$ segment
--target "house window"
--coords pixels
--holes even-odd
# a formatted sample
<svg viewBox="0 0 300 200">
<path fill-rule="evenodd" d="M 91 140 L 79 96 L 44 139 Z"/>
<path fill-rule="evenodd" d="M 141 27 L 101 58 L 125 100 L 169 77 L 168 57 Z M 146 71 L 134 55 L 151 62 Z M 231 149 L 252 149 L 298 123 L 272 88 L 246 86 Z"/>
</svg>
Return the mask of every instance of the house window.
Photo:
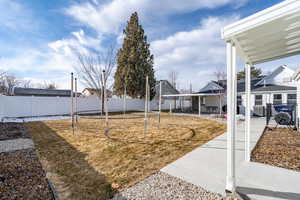
<svg viewBox="0 0 300 200">
<path fill-rule="evenodd" d="M 242 105 L 242 97 L 241 96 L 237 96 L 237 104 L 238 106 Z"/>
<path fill-rule="evenodd" d="M 274 94 L 273 97 L 273 103 L 274 105 L 278 104 L 282 104 L 282 95 L 280 94 Z"/>
<path fill-rule="evenodd" d="M 256 106 L 261 105 L 262 105 L 262 95 L 255 95 L 255 105 L 258 105 Z"/>
<path fill-rule="evenodd" d="M 287 97 L 287 104 L 296 104 L 296 94 L 288 94 Z"/>
<path fill-rule="evenodd" d="M 205 105 L 205 97 L 200 97 L 201 103 L 201 105 Z"/>
</svg>

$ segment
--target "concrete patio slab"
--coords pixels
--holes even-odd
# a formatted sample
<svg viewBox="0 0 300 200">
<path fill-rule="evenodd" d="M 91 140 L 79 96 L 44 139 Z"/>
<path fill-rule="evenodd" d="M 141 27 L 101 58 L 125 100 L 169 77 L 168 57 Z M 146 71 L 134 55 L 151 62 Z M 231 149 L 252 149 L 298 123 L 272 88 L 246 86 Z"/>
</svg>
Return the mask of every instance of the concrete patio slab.
<svg viewBox="0 0 300 200">
<path fill-rule="evenodd" d="M 6 140 L 0 141 L 0 153 L 3 152 L 8 152 L 12 151 L 21 150 L 25 149 L 34 148 L 34 144 L 32 140 L 31 139 L 27 139 L 19 138 L 20 139 L 16 139 Z"/>
<path fill-rule="evenodd" d="M 291 199 L 300 199 L 300 173 L 298 172 L 253 162 L 245 162 L 245 145 L 244 122 L 239 121 L 236 136 L 236 158 L 237 182 L 238 190 L 252 199 L 262 200 Z M 204 188 L 209 191 L 225 195 L 226 173 L 226 148 L 227 134 L 224 133 L 213 140 L 189 153 L 183 157 L 161 169 L 164 172 Z M 253 149 L 262 134 L 265 127 L 265 119 L 253 118 L 251 121 L 251 149 Z"/>
</svg>

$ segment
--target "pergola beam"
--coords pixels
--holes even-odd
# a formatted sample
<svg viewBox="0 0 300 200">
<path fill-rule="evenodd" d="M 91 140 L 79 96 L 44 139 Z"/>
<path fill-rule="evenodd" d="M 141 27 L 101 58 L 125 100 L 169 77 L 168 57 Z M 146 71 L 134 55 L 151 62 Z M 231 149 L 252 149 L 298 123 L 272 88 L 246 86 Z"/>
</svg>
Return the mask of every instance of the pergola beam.
<svg viewBox="0 0 300 200">
<path fill-rule="evenodd" d="M 282 40 L 280 39 L 270 42 L 264 42 L 263 40 L 261 41 L 255 41 L 259 44 L 254 44 L 253 46 L 249 46 L 245 48 L 244 47 L 244 52 L 248 54 L 254 53 L 258 54 L 263 52 L 270 51 L 279 46 L 282 48 L 284 48 L 287 46 L 285 45 L 292 46 L 298 45 L 300 44 L 300 40 L 299 37 L 294 37 L 296 38 Z M 263 49 L 264 47 L 267 46 L 268 48 Z M 262 49 L 264 50 L 262 51 L 259 50 Z"/>
<path fill-rule="evenodd" d="M 263 25 L 261 29 L 259 28 L 254 29 L 256 30 L 250 30 L 246 32 L 240 34 L 236 37 L 240 40 L 244 40 L 248 38 L 250 36 L 255 40 L 259 40 L 259 39 L 267 37 L 270 38 L 274 38 L 295 32 L 299 27 L 294 25 L 287 25 L 290 24 L 294 24 L 300 20 L 300 18 L 298 17 L 296 18 L 291 19 L 293 20 L 282 20 L 282 22 L 279 26 L 278 24 L 276 25 L 274 24 L 277 22 L 270 22 L 267 26 L 269 27 L 264 26 Z M 273 26 L 275 26 L 277 28 L 273 31 L 266 32 L 263 30 L 267 28 L 271 30 L 275 27 Z"/>
<path fill-rule="evenodd" d="M 275 55 L 262 58 L 258 59 L 255 59 L 251 58 L 252 62 L 252 64 L 258 64 L 266 62 L 275 60 L 288 57 L 298 55 L 300 54 L 300 49 L 294 52 L 290 52 L 286 54 L 282 55 L 283 54 L 279 54 Z"/>
<path fill-rule="evenodd" d="M 250 58 L 254 59 L 268 57 L 272 57 L 272 55 L 281 55 L 289 52 L 298 51 L 300 48 L 299 46 L 279 46 L 279 48 L 276 47 L 276 49 L 267 49 L 260 51 L 258 49 L 258 51 L 254 53 L 250 53 L 248 54 Z"/>
<path fill-rule="evenodd" d="M 225 40 L 229 40 L 234 36 L 238 35 L 239 34 L 245 33 L 250 30 L 258 27 L 273 21 L 282 17 L 287 17 L 291 16 L 296 13 L 296 14 L 299 13 L 300 9 L 300 1 L 298 0 L 287 0 L 276 5 L 257 13 L 241 20 L 235 23 L 229 25 L 223 28 L 222 33 L 222 38 Z"/>
</svg>

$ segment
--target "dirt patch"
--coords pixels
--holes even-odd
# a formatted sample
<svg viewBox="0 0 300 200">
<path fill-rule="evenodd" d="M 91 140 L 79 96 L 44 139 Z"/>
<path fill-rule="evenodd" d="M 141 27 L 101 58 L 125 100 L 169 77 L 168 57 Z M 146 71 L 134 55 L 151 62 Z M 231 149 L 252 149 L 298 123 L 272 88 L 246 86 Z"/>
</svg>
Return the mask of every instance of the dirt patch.
<svg viewBox="0 0 300 200">
<path fill-rule="evenodd" d="M 73 135 L 69 120 L 34 122 L 27 124 L 40 156 L 42 164 L 47 172 L 52 175 L 51 179 L 59 193 L 61 199 L 107 199 L 113 195 L 116 190 L 121 191 L 153 174 L 166 165 L 221 134 L 225 131 L 225 125 L 217 122 L 203 119 L 184 116 L 175 116 L 164 114 L 161 119 L 161 125 L 158 129 L 157 118 L 151 118 L 149 121 L 147 134 L 144 136 L 144 121 L 142 118 L 138 119 L 118 119 L 110 120 L 110 129 L 109 134 L 114 139 L 110 139 L 104 135 L 105 121 L 98 119 L 80 119 Z"/>
<path fill-rule="evenodd" d="M 251 160 L 257 162 L 263 163 L 275 166 L 289 169 L 294 170 L 300 172 L 300 133 L 296 131 L 285 128 L 275 128 L 272 130 L 267 130 L 262 136 L 260 140 L 257 145 L 253 151 Z"/>
<path fill-rule="evenodd" d="M 21 138 L 30 138 L 30 137 L 26 128 L 22 123 L 0 123 L 0 140 L 14 139 Z"/>
<path fill-rule="evenodd" d="M 12 152 L 0 153 L 0 199 L 27 199 L 33 200 L 38 199 L 49 200 L 53 199 L 53 197 L 41 165 L 35 152 L 32 148 L 28 150 L 24 150 Z"/>
</svg>

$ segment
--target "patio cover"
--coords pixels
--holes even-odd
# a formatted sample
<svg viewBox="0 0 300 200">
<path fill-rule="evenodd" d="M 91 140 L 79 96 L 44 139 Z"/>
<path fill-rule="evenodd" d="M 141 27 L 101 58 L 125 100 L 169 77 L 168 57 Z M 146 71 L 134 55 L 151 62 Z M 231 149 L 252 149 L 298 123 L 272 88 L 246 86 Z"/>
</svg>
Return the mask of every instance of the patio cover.
<svg viewBox="0 0 300 200">
<path fill-rule="evenodd" d="M 300 54 L 300 0 L 287 0 L 225 27 L 221 31 L 222 39 L 226 41 L 227 71 L 227 104 L 228 108 L 227 117 L 227 166 L 226 189 L 235 193 L 236 188 L 235 177 L 235 145 L 236 123 L 236 109 L 237 83 L 236 72 L 237 74 L 236 57 L 239 56 L 245 63 L 246 80 L 245 83 L 246 89 L 245 140 L 245 160 L 250 162 L 250 115 L 251 111 L 250 107 L 251 91 L 250 85 L 251 81 L 251 65 L 265 62 Z"/>
<path fill-rule="evenodd" d="M 237 51 L 237 55 L 241 57 L 245 61 L 251 64 L 255 64 L 282 58 L 299 54 L 300 52 L 300 0 L 287 0 L 276 5 L 227 26 L 222 29 L 222 38 L 227 41 L 234 41 Z"/>
</svg>

